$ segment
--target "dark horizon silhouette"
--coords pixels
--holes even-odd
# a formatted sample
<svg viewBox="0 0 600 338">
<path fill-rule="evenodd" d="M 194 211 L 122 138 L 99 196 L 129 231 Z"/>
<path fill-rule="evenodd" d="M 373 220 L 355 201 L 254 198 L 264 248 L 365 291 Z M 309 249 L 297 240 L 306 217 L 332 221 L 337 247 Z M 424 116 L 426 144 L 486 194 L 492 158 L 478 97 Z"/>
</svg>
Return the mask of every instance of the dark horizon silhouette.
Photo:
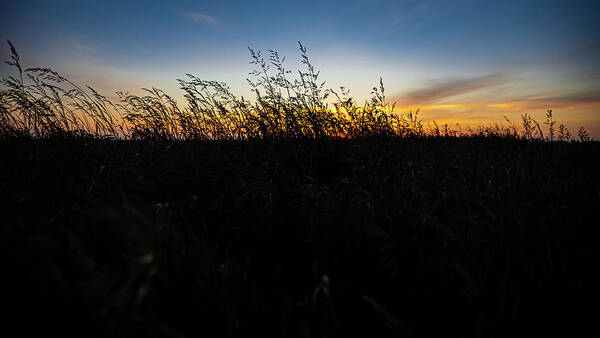
<svg viewBox="0 0 600 338">
<path fill-rule="evenodd" d="M 0 68 L 0 296 L 4 310 L 3 335 L 87 337 L 479 337 L 585 336 L 594 331 L 598 226 L 600 202 L 600 119 L 597 4 L 589 2 L 533 1 L 482 2 L 429 0 L 320 2 L 173 1 L 169 3 L 44 1 L 24 1 L 2 4 L 0 35 L 8 41 L 0 49 L 4 62 Z"/>
</svg>

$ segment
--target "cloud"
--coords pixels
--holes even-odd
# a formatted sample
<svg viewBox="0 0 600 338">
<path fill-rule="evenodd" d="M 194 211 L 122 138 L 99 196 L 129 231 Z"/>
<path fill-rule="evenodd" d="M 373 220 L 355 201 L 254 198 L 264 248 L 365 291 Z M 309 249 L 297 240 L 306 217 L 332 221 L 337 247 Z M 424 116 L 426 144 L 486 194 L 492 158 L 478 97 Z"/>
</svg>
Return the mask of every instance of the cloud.
<svg viewBox="0 0 600 338">
<path fill-rule="evenodd" d="M 472 93 L 479 90 L 488 89 L 509 83 L 515 80 L 503 74 L 498 73 L 479 77 L 469 78 L 445 78 L 429 81 L 427 87 L 422 89 L 414 90 L 399 96 L 398 99 L 402 102 L 413 104 L 439 103 L 445 99 L 465 94 Z"/>
<path fill-rule="evenodd" d="M 511 100 L 513 102 L 528 104 L 550 104 L 562 106 L 566 106 L 584 104 L 600 104 L 600 94 L 596 92 L 584 92 L 566 93 L 556 92 L 556 93 L 532 95 L 529 96 L 517 97 Z"/>
<path fill-rule="evenodd" d="M 440 18 L 440 17 L 454 8 L 459 0 L 450 1 L 438 0 L 405 0 L 403 1 L 395 1 L 391 2 L 391 6 L 385 10 L 386 12 L 385 26 L 381 28 L 380 34 L 385 36 L 396 33 L 400 30 L 404 31 L 431 27 L 432 23 Z M 367 3 L 373 3 L 371 1 Z"/>
<path fill-rule="evenodd" d="M 186 12 L 181 15 L 199 24 L 209 24 L 214 25 L 219 23 L 219 20 L 211 16 L 205 14 L 194 12 Z"/>
<path fill-rule="evenodd" d="M 71 48 L 79 52 L 87 54 L 94 54 L 97 52 L 97 48 L 86 44 L 82 42 L 77 40 L 73 40 L 71 43 Z"/>
<path fill-rule="evenodd" d="M 413 6 L 407 6 L 407 8 L 398 8 L 394 10 L 391 22 L 392 27 L 396 27 L 407 23 L 411 20 L 417 20 L 432 7 L 431 1 L 422 1 Z"/>
<path fill-rule="evenodd" d="M 553 109 L 555 116 L 555 120 L 566 125 L 572 131 L 577 130 L 582 124 L 595 137 L 600 137 L 600 92 L 594 84 L 578 88 L 567 88 L 545 91 L 534 88 L 525 78 L 517 78 L 501 74 L 494 74 L 475 78 L 446 78 L 430 81 L 422 89 L 410 91 L 398 97 L 402 99 L 396 107 L 396 111 L 400 113 L 420 109 L 420 116 L 426 124 L 434 120 L 439 124 L 448 123 L 452 124 L 459 123 L 464 127 L 482 125 L 503 124 L 505 115 L 518 125 L 522 114 L 526 113 L 539 121 L 544 121 L 546 110 Z"/>
</svg>

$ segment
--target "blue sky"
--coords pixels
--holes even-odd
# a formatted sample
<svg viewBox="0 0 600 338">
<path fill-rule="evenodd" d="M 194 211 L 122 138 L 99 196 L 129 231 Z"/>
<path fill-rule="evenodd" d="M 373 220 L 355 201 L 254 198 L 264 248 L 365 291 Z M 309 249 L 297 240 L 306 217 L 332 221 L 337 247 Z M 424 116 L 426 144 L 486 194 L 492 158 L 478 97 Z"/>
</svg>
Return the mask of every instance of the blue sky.
<svg viewBox="0 0 600 338">
<path fill-rule="evenodd" d="M 528 112 L 541 117 L 547 108 L 554 108 L 557 119 L 567 121 L 574 129 L 583 124 L 600 137 L 600 6 L 594 1 L 478 1 L 474 0 L 322 1 L 285 2 L 281 1 L 170 1 L 166 2 L 122 1 L 32 1 L 23 0 L 2 4 L 0 38 L 12 40 L 29 66 L 49 66 L 79 82 L 89 84 L 108 94 L 118 90 L 136 91 L 141 86 L 158 86 L 178 97 L 177 79 L 189 72 L 205 79 L 225 81 L 239 94 L 250 95 L 245 80 L 250 69 L 247 46 L 263 50 L 276 49 L 287 58 L 289 68 L 300 67 L 297 46 L 298 39 L 307 46 L 311 57 L 330 87 L 347 86 L 359 101 L 366 99 L 373 84 L 383 77 L 389 97 L 405 109 L 422 108 L 424 118 L 451 121 L 500 121 L 505 114 L 517 118 L 520 113 Z M 10 69 L 2 65 L 0 75 L 9 75 Z"/>
</svg>

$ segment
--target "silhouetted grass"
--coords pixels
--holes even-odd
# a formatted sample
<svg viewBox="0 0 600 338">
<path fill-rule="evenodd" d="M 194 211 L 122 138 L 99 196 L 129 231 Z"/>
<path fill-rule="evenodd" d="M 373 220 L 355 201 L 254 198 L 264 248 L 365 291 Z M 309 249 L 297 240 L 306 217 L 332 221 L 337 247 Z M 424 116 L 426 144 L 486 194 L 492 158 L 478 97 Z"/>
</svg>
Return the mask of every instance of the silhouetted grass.
<svg viewBox="0 0 600 338">
<path fill-rule="evenodd" d="M 89 336 L 196 336 L 213 332 L 221 336 L 340 336 L 460 336 L 464 337 L 534 335 L 556 332 L 575 335 L 593 322 L 588 306 L 594 305 L 597 235 L 599 196 L 599 143 L 545 143 L 493 138 L 464 138 L 254 141 L 113 141 L 82 138 L 57 140 L 14 139 L 0 142 L 3 163 L 0 173 L 2 216 L 3 304 L 11 310 L 11 323 L 16 318 L 26 321 L 21 332 L 52 331 Z"/>
<path fill-rule="evenodd" d="M 190 74 L 184 79 L 179 79 L 180 89 L 185 92 L 186 106 L 181 106 L 168 94 L 157 88 L 145 89 L 146 95 L 141 96 L 118 92 L 119 102 L 115 104 L 88 85 L 83 89 L 49 68 L 23 68 L 18 53 L 10 42 L 11 60 L 6 62 L 16 68 L 18 76 L 4 78 L 0 90 L 0 134 L 4 137 L 18 136 L 49 137 L 60 135 L 83 135 L 107 138 L 134 139 L 160 139 L 233 140 L 299 138 L 323 139 L 340 138 L 346 139 L 379 136 L 413 137 L 418 136 L 487 136 L 554 141 L 554 123 L 551 110 L 547 118 L 550 134 L 546 138 L 539 123 L 527 114 L 522 116 L 523 131 L 519 132 L 507 118 L 508 126 L 478 127 L 474 129 L 456 130 L 446 124 L 441 129 L 434 121 L 433 128 L 426 129 L 418 117 L 418 112 L 398 113 L 387 103 L 382 79 L 373 89 L 371 100 L 360 107 L 349 95 L 349 91 L 343 87 L 336 91 L 325 87 L 325 82 L 319 82 L 319 73 L 311 63 L 305 47 L 299 43 L 301 62 L 306 67 L 293 77 L 276 51 L 270 50 L 268 60 L 264 59 L 260 52 L 249 49 L 254 70 L 250 73 L 253 77 L 247 80 L 255 96 L 255 101 L 251 102 L 232 93 L 224 82 L 202 80 Z M 560 124 L 558 140 L 569 141 L 573 139 L 565 126 Z M 577 136 L 583 141 L 591 139 L 582 126 Z"/>
<path fill-rule="evenodd" d="M 385 103 L 383 83 L 373 89 L 373 101 L 358 108 L 345 92 L 333 93 L 317 83 L 318 74 L 305 57 L 307 68 L 291 81 L 277 53 L 271 51 L 269 60 L 278 72 L 271 76 L 259 53 L 250 51 L 258 70 L 252 84 L 258 99 L 254 104 L 234 96 L 224 85 L 191 77 L 181 82 L 189 104 L 182 109 L 160 89 L 149 90 L 147 96 L 121 95 L 122 102 L 114 104 L 88 87 L 85 91 L 49 69 L 23 69 L 13 48 L 13 62 L 20 76 L 5 79 L 1 97 L 0 181 L 3 229 L 0 244 L 2 303 L 9 313 L 3 317 L 6 333 L 15 328 L 21 336 L 56 334 L 87 337 L 185 337 L 208 336 L 239 337 L 489 337 L 554 335 L 581 336 L 594 325 L 595 279 L 600 198 L 600 144 L 581 131 L 580 142 L 546 142 L 573 140 L 562 124 L 556 131 L 551 110 L 542 125 L 524 114 L 519 130 L 513 123 L 462 131 L 447 125 L 424 128 L 416 114 L 395 115 Z M 331 107 L 324 103 L 328 94 L 340 99 Z"/>
</svg>

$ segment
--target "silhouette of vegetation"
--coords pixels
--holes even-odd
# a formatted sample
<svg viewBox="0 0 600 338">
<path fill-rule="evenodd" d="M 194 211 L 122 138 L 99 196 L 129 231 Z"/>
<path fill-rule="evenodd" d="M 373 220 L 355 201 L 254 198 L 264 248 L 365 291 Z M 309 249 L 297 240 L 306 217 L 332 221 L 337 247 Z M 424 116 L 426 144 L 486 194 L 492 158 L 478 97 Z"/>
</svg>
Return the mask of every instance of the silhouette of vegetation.
<svg viewBox="0 0 600 338">
<path fill-rule="evenodd" d="M 6 62 L 17 69 L 18 77 L 3 78 L 0 90 L 0 131 L 3 137 L 26 136 L 41 138 L 63 135 L 83 135 L 103 138 L 184 140 L 241 140 L 297 138 L 325 139 L 338 138 L 346 139 L 379 136 L 411 137 L 418 136 L 490 136 L 554 141 L 554 121 L 550 110 L 544 123 L 548 125 L 549 135 L 545 136 L 539 123 L 527 114 L 521 116 L 523 130 L 519 133 L 507 118 L 508 126 L 480 127 L 463 130 L 445 124 L 442 131 L 434 120 L 432 128 L 426 128 L 418 116 L 419 111 L 403 113 L 396 112 L 393 105 L 387 103 L 382 78 L 371 92 L 372 98 L 362 106 L 357 105 L 343 86 L 337 91 L 327 88 L 319 79 L 320 72 L 310 62 L 306 47 L 299 43 L 303 69 L 298 71 L 297 78 L 292 78 L 291 71 L 285 68 L 284 60 L 276 51 L 270 50 L 267 61 L 259 51 L 249 48 L 251 63 L 255 68 L 247 81 L 255 95 L 254 103 L 232 93 L 225 83 L 203 80 L 190 74 L 184 79 L 178 80 L 181 89 L 185 92 L 186 106 L 182 107 L 160 88 L 144 89 L 146 95 L 141 96 L 118 92 L 119 102 L 113 103 L 88 85 L 83 89 L 49 68 L 23 68 L 15 47 L 9 42 L 12 59 Z M 572 141 L 572 137 L 564 125 L 559 125 L 559 140 Z M 578 134 L 580 142 L 590 140 L 589 135 L 582 126 Z"/>
<path fill-rule="evenodd" d="M 428 337 L 581 336 L 595 325 L 594 300 L 600 194 L 600 145 L 582 129 L 577 143 L 563 124 L 556 126 L 550 110 L 542 124 L 523 114 L 520 128 L 508 119 L 501 124 L 470 129 L 448 124 L 424 126 L 416 113 L 398 114 L 387 104 L 382 80 L 373 88 L 372 100 L 358 107 L 345 88 L 335 92 L 325 87 L 300 44 L 304 68 L 294 80 L 275 50 L 265 60 L 258 51 L 249 50 L 256 69 L 249 81 L 257 98 L 254 103 L 233 95 L 224 84 L 189 76 L 179 82 L 186 95 L 187 107 L 181 107 L 161 89 L 149 89 L 143 97 L 121 93 L 119 102 L 112 102 L 89 87 L 80 87 L 48 68 L 23 68 L 12 44 L 10 64 L 16 67 L 18 75 L 4 79 L 0 97 L 0 201 L 2 216 L 0 295 L 5 309 L 5 331 L 27 336 L 54 334 L 84 337 Z"/>
</svg>

